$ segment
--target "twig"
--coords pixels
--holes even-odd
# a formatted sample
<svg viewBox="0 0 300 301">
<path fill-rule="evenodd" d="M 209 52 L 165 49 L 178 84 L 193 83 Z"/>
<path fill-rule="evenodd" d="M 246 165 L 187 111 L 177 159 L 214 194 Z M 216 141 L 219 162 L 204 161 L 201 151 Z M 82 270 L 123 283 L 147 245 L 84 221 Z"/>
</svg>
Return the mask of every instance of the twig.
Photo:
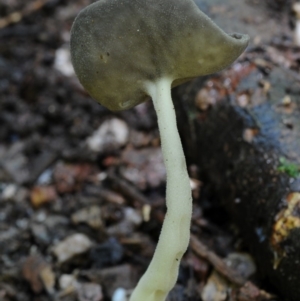
<svg viewBox="0 0 300 301">
<path fill-rule="evenodd" d="M 190 245 L 193 251 L 199 256 L 209 261 L 216 270 L 217 271 L 231 282 L 236 285 L 240 287 L 244 285 L 245 284 L 247 280 L 243 278 L 240 274 L 233 270 L 229 267 L 226 264 L 219 256 L 212 251 L 195 237 L 194 235 L 191 235 Z"/>
<path fill-rule="evenodd" d="M 25 7 L 22 11 L 18 11 L 14 12 L 3 18 L 0 18 L 0 29 L 2 29 L 12 24 L 20 22 L 24 17 L 40 9 L 46 5 L 49 0 L 37 0 L 33 2 L 32 2 L 25 6 Z"/>
<path fill-rule="evenodd" d="M 124 180 L 122 180 L 119 176 L 118 178 L 112 170 L 108 174 L 108 180 L 110 180 L 114 189 L 120 192 L 126 198 L 132 203 L 137 203 L 136 205 L 139 207 L 144 205 L 149 204 L 149 200 L 132 185 L 128 182 Z"/>
</svg>

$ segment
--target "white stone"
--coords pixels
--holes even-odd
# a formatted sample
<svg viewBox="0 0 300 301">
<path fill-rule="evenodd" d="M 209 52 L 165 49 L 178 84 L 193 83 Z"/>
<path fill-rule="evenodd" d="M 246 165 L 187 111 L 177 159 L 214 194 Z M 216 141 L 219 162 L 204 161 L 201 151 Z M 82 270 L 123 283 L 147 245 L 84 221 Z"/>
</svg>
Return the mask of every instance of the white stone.
<svg viewBox="0 0 300 301">
<path fill-rule="evenodd" d="M 140 213 L 136 210 L 130 207 L 127 207 L 124 209 L 125 219 L 131 223 L 135 226 L 139 226 L 142 223 L 143 219 Z"/>
<path fill-rule="evenodd" d="M 13 199 L 17 192 L 18 187 L 14 184 L 10 184 L 6 186 L 2 194 L 3 199 L 5 200 L 9 200 Z"/>
<path fill-rule="evenodd" d="M 122 288 L 117 288 L 119 289 L 116 289 L 112 297 L 112 301 L 127 301 L 126 290 Z"/>
<path fill-rule="evenodd" d="M 78 233 L 79 234 L 73 234 L 57 244 L 53 249 L 54 254 L 55 254 L 59 262 L 59 263 L 63 263 L 67 261 L 75 256 L 86 252 L 92 247 L 92 243 L 91 241 L 86 235 Z"/>
<path fill-rule="evenodd" d="M 75 74 L 71 61 L 69 48 L 68 46 L 64 46 L 58 49 L 57 49 L 55 53 L 54 68 L 59 71 L 64 75 L 67 76 L 71 76 L 75 75 Z"/>
<path fill-rule="evenodd" d="M 87 140 L 87 145 L 92 151 L 99 152 L 109 151 L 113 150 L 118 149 L 126 144 L 129 138 L 129 129 L 127 124 L 123 121 L 117 118 L 113 118 L 103 122 L 100 126 Z"/>
<path fill-rule="evenodd" d="M 62 290 L 64 290 L 71 287 L 75 288 L 78 284 L 74 276 L 72 275 L 66 274 L 62 274 L 59 279 L 59 288 Z"/>
</svg>

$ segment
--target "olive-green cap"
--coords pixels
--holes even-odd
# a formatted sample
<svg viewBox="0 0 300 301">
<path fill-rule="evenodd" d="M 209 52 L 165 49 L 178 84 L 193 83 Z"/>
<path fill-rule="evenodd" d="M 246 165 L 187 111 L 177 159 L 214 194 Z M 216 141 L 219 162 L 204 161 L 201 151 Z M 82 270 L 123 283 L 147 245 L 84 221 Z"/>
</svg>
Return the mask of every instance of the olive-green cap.
<svg viewBox="0 0 300 301">
<path fill-rule="evenodd" d="M 192 0 L 100 0 L 88 6 L 79 13 L 72 27 L 71 34 L 71 52 L 72 62 L 76 73 L 81 83 L 91 96 L 104 106 L 113 111 L 128 109 L 148 99 L 144 82 L 155 81 L 163 77 L 168 77 L 173 80 L 172 87 L 196 77 L 206 75 L 219 71 L 232 63 L 247 47 L 249 39 L 248 35 L 234 34 L 228 35 L 198 8 Z"/>
</svg>

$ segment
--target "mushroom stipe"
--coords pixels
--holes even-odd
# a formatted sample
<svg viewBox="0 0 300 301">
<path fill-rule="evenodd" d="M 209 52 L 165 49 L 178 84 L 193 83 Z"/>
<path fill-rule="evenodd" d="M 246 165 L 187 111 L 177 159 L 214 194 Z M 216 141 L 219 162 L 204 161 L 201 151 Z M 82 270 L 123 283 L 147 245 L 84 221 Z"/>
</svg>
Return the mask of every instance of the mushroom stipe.
<svg viewBox="0 0 300 301">
<path fill-rule="evenodd" d="M 83 9 L 76 18 L 71 31 L 71 53 L 73 66 L 80 81 L 93 98 L 112 111 L 128 109 L 151 98 L 152 98 L 157 115 L 163 155 L 167 173 L 166 203 L 167 211 L 155 253 L 148 268 L 130 297 L 130 301 L 163 301 L 176 283 L 180 261 L 189 244 L 192 203 L 191 191 L 183 149 L 177 128 L 175 112 L 171 96 L 171 88 L 196 77 L 214 73 L 231 64 L 247 47 L 249 39 L 247 35 L 235 34 L 229 35 L 225 33 L 200 11 L 192 0 L 100 0 Z"/>
</svg>

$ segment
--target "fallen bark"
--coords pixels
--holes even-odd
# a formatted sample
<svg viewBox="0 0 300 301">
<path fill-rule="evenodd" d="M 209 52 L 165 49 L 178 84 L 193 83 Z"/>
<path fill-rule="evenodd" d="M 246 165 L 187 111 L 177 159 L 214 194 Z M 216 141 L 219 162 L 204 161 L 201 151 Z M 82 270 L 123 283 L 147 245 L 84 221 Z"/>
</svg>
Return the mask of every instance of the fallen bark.
<svg viewBox="0 0 300 301">
<path fill-rule="evenodd" d="M 300 158 L 300 86 L 297 74 L 279 63 L 270 59 L 270 52 L 275 49 L 259 49 L 259 57 L 256 50 L 248 53 L 244 59 L 219 76 L 206 79 L 200 79 L 175 90 L 173 97 L 175 103 L 180 131 L 189 161 L 198 164 L 202 178 L 205 183 L 212 186 L 214 196 L 224 204 L 238 226 L 244 239 L 255 258 L 261 277 L 271 283 L 275 291 L 279 292 L 288 301 L 299 301 L 300 291 L 300 174 L 299 170 Z"/>
</svg>

